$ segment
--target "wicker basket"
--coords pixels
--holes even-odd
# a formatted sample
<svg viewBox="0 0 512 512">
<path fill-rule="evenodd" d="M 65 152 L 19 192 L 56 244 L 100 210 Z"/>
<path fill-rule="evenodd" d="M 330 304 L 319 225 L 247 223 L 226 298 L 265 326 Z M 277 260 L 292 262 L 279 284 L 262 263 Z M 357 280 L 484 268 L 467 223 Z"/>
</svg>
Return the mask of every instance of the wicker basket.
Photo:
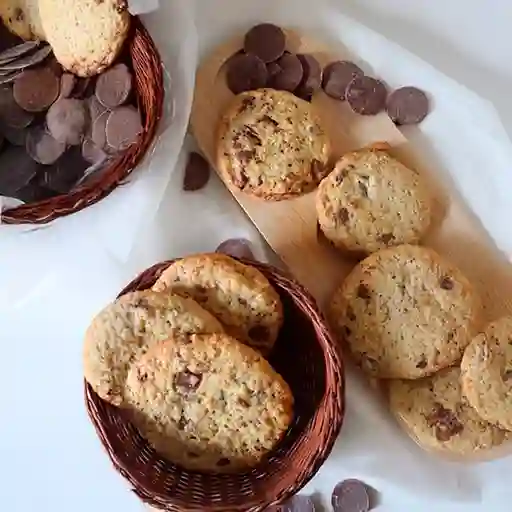
<svg viewBox="0 0 512 512">
<path fill-rule="evenodd" d="M 142 115 L 143 125 L 143 133 L 138 142 L 114 159 L 96 178 L 92 178 L 69 193 L 6 210 L 1 215 L 1 221 L 7 224 L 44 224 L 63 216 L 69 215 L 97 202 L 109 194 L 126 178 L 142 159 L 153 141 L 162 112 L 164 94 L 163 75 L 160 56 L 150 35 L 138 17 L 132 17 L 132 32 L 128 39 L 126 51 L 126 60 L 132 65 L 137 103 Z"/>
<path fill-rule="evenodd" d="M 167 511 L 221 512 L 261 511 L 286 499 L 299 491 L 316 473 L 329 454 L 341 428 L 344 414 L 344 367 L 334 337 L 330 334 L 313 298 L 297 283 L 277 269 L 265 264 L 240 260 L 259 269 L 270 281 L 280 294 L 285 314 L 284 325 L 270 359 L 271 364 L 289 383 L 295 398 L 295 419 L 286 436 L 274 452 L 259 466 L 245 473 L 226 475 L 205 474 L 186 470 L 160 457 L 139 434 L 126 418 L 123 411 L 105 402 L 85 382 L 85 398 L 87 410 L 99 437 L 116 469 L 128 480 L 136 494 L 147 504 Z M 128 285 L 121 293 L 149 288 L 172 261 L 168 261 L 149 268 Z"/>
</svg>

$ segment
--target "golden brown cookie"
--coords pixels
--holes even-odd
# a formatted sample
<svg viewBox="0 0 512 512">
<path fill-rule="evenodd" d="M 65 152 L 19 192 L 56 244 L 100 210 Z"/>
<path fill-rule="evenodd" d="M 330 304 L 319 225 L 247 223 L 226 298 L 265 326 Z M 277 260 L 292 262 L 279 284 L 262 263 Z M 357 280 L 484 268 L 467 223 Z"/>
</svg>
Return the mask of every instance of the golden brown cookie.
<svg viewBox="0 0 512 512">
<path fill-rule="evenodd" d="M 42 25 L 39 10 L 39 0 L 2 0 L 0 3 L 0 17 L 7 28 L 12 32 L 25 40 L 45 40 L 45 34 Z"/>
</svg>

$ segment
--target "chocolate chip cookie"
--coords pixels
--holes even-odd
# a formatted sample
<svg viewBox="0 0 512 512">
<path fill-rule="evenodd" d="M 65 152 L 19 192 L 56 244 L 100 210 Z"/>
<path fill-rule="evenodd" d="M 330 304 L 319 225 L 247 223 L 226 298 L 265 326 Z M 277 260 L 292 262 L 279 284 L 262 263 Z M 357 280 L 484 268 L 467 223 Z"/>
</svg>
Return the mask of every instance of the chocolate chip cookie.
<svg viewBox="0 0 512 512">
<path fill-rule="evenodd" d="M 277 338 L 283 319 L 282 305 L 279 296 L 264 275 L 253 267 L 243 264 L 228 256 L 221 254 L 199 254 L 186 257 L 169 266 L 154 285 L 153 289 L 157 291 L 170 290 L 175 293 L 193 298 L 223 323 L 228 333 L 265 354 L 270 352 Z"/>
<path fill-rule="evenodd" d="M 139 354 L 145 352 L 149 346 L 176 333 L 222 332 L 223 328 L 218 320 L 191 299 L 167 293 L 158 293 L 150 290 L 128 293 L 106 307 L 95 317 L 88 328 L 85 336 L 83 357 L 85 378 L 101 398 L 115 405 L 121 405 L 123 401 L 123 390 L 129 363 Z"/>
<path fill-rule="evenodd" d="M 346 154 L 337 163 L 334 169 L 319 185 L 316 198 L 316 207 L 319 225 L 324 234 L 336 247 L 345 250 L 368 254 L 390 246 L 405 244 L 416 244 L 423 238 L 431 224 L 433 200 L 428 186 L 418 174 L 390 156 L 384 151 L 368 149 Z"/>
<path fill-rule="evenodd" d="M 470 404 L 482 418 L 505 429 L 512 431 L 512 317 L 504 317 L 488 325 L 484 332 L 476 336 L 466 349 L 461 364 L 462 377 L 461 381 L 463 392 Z"/>
<path fill-rule="evenodd" d="M 225 334 L 191 335 L 185 343 L 175 338 L 155 345 L 131 365 L 127 376 L 125 396 L 133 412 L 133 421 L 156 450 L 172 461 L 190 469 L 218 472 L 231 472 L 256 465 L 281 439 L 293 419 L 293 396 L 287 384 L 260 354 Z"/>
<path fill-rule="evenodd" d="M 334 294 L 330 306 L 330 317 L 341 338 L 346 342 L 356 362 L 370 375 L 380 378 L 401 378 L 414 379 L 429 375 L 460 360 L 465 349 L 478 330 L 480 317 L 480 300 L 472 286 L 459 269 L 430 249 L 411 245 L 402 245 L 375 253 L 358 264 Z"/>
<path fill-rule="evenodd" d="M 42 25 L 39 10 L 39 0 L 3 0 L 0 4 L 0 16 L 3 22 L 11 32 L 26 40 L 45 40 L 45 34 Z"/>
<path fill-rule="evenodd" d="M 428 378 L 413 381 L 399 380 L 389 381 L 389 395 L 391 411 L 399 418 L 421 446 L 428 449 L 441 450 L 460 455 L 467 455 L 499 445 L 507 439 L 507 432 L 483 420 L 465 400 L 461 392 L 460 381 L 460 368 L 453 367 L 444 370 Z"/>
<path fill-rule="evenodd" d="M 329 141 L 319 119 L 313 110 L 312 105 L 288 92 L 269 89 L 261 89 L 242 93 L 235 98 L 220 122 L 218 134 L 217 157 L 218 168 L 224 180 L 237 189 L 268 200 L 278 200 L 300 195 L 313 190 L 328 172 Z"/>
</svg>

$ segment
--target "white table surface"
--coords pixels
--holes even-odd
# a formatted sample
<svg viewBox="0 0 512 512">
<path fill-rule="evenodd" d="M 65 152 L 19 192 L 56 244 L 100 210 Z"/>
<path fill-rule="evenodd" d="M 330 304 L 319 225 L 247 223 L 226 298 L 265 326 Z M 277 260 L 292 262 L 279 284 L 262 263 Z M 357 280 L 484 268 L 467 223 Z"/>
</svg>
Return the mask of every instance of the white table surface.
<svg viewBox="0 0 512 512">
<path fill-rule="evenodd" d="M 177 209 L 171 193 L 179 184 L 181 178 L 178 172 L 169 185 L 169 191 L 153 225 L 145 233 L 125 265 L 97 253 L 90 241 L 79 233 L 70 233 L 65 245 L 59 248 L 60 254 L 71 254 L 81 272 L 38 265 L 46 254 L 57 248 L 46 246 L 30 253 L 22 247 L 33 247 L 38 233 L 21 236 L 16 247 L 0 242 L 0 343 L 7 351 L 3 353 L 0 377 L 0 510 L 7 512 L 86 512 L 141 511 L 145 508 L 129 491 L 124 481 L 111 468 L 87 419 L 82 400 L 81 337 L 91 316 L 103 305 L 138 271 L 158 260 L 193 251 L 210 250 L 225 237 L 242 236 L 257 240 L 256 232 L 216 179 L 204 191 L 191 196 L 186 209 Z M 510 99 L 512 64 L 509 53 L 512 4 L 503 0 L 482 2 L 463 0 L 437 0 L 412 2 L 408 0 L 339 0 L 344 12 L 414 52 L 443 71 L 494 102 L 499 109 L 508 132 L 512 135 L 512 103 Z M 377 510 L 384 512 L 459 512 L 508 511 L 512 509 L 512 491 L 493 491 L 492 482 L 507 478 L 512 462 L 508 460 L 485 465 L 486 481 L 491 482 L 479 503 L 438 503 L 434 488 L 431 497 L 416 497 L 408 490 L 384 480 L 365 479 L 381 492 L 381 505 Z M 355 427 L 358 414 L 364 414 L 364 408 L 351 404 L 349 391 L 349 407 L 351 411 L 334 454 L 307 488 L 307 492 L 318 492 L 327 497 L 335 483 L 344 478 L 358 476 L 346 447 L 351 436 L 356 437 Z M 44 272 L 45 279 L 28 295 L 2 296 L 3 283 L 20 282 L 20 288 Z M 205 202 L 222 214 L 213 220 L 200 214 Z"/>
</svg>

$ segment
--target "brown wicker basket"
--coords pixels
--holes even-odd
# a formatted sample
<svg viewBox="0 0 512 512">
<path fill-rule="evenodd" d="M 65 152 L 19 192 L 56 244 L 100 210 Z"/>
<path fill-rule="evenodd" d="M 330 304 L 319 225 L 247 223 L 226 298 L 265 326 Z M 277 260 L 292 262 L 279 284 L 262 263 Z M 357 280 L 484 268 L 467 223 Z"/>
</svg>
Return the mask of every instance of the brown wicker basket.
<svg viewBox="0 0 512 512">
<path fill-rule="evenodd" d="M 137 143 L 113 160 L 106 169 L 69 193 L 6 210 L 1 215 L 1 221 L 7 224 L 44 224 L 63 216 L 69 215 L 97 202 L 112 192 L 132 171 L 142 159 L 153 141 L 159 121 L 162 115 L 164 92 L 163 75 L 161 61 L 158 51 L 150 35 L 138 17 L 132 17 L 132 31 L 127 41 L 126 60 L 132 65 L 137 103 L 142 115 L 143 132 Z"/>
<path fill-rule="evenodd" d="M 316 473 L 329 454 L 341 428 L 344 414 L 344 366 L 334 337 L 330 334 L 314 300 L 305 289 L 284 273 L 266 264 L 240 260 L 259 269 L 277 289 L 283 302 L 285 321 L 274 350 L 269 359 L 272 365 L 289 383 L 295 398 L 295 419 L 286 436 L 277 448 L 261 465 L 247 472 L 233 475 L 207 474 L 185 470 L 160 457 L 148 444 L 126 418 L 123 411 L 105 402 L 85 382 L 85 398 L 87 410 L 99 437 L 116 469 L 128 480 L 136 494 L 147 504 L 167 511 L 221 512 L 261 511 L 286 499 L 300 490 Z M 120 294 L 151 287 L 171 260 L 149 268 L 128 285 Z"/>
</svg>

